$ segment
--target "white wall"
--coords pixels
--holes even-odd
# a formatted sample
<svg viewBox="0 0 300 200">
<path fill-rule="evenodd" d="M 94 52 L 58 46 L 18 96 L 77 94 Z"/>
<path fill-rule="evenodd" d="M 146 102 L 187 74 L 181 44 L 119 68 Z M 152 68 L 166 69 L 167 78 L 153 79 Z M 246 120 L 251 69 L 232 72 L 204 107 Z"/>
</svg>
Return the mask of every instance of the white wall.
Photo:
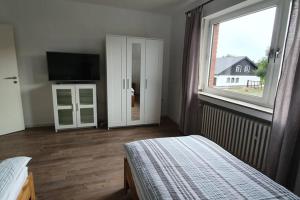
<svg viewBox="0 0 300 200">
<path fill-rule="evenodd" d="M 52 124 L 53 120 L 51 89 L 51 84 L 48 80 L 45 52 L 49 50 L 54 51 L 79 52 L 92 53 L 100 53 L 101 57 L 101 81 L 97 82 L 99 99 L 98 100 L 98 106 L 101 120 L 106 118 L 105 69 L 104 55 L 105 39 L 106 33 L 131 35 L 136 36 L 155 37 L 164 39 L 165 45 L 165 49 L 163 91 L 163 100 L 162 113 L 166 113 L 166 109 L 168 94 L 168 76 L 171 17 L 156 14 L 102 6 L 94 4 L 89 4 L 70 1 L 56 0 L 0 0 L 0 23 L 12 24 L 15 29 L 16 45 L 23 106 L 25 122 L 26 126 L 36 126 Z"/>
<path fill-rule="evenodd" d="M 180 119 L 181 101 L 181 92 L 182 60 L 184 43 L 185 21 L 185 11 L 195 7 L 201 3 L 201 0 L 198 0 L 188 5 L 184 8 L 172 16 L 172 26 L 171 31 L 172 33 L 171 38 L 170 65 L 169 74 L 170 72 L 169 79 L 169 83 L 168 100 L 169 98 L 168 107 L 168 116 L 176 122 L 179 123 Z M 204 9 L 204 16 L 206 16 L 216 12 L 232 6 L 245 0 L 216 0 L 211 3 L 207 4 Z"/>
</svg>

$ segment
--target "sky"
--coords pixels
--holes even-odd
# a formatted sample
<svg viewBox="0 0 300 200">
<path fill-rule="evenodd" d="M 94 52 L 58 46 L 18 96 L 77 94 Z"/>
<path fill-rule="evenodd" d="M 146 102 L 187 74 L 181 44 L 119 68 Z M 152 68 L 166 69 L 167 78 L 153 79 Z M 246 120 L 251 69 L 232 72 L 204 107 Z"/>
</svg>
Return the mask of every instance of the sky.
<svg viewBox="0 0 300 200">
<path fill-rule="evenodd" d="M 228 55 L 241 56 L 248 56 L 252 61 L 256 62 L 262 58 L 266 56 L 266 50 L 270 47 L 273 29 L 276 8 L 269 8 L 269 9 L 234 19 L 224 22 L 220 23 L 219 36 L 218 48 L 217 53 L 217 57 L 220 57 Z"/>
</svg>

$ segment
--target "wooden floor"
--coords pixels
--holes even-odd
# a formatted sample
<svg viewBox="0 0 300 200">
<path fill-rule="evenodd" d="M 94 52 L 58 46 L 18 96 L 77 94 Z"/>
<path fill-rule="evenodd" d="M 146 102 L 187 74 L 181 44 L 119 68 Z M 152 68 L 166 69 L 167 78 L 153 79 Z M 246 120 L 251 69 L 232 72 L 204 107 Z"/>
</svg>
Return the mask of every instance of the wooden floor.
<svg viewBox="0 0 300 200">
<path fill-rule="evenodd" d="M 123 188 L 123 161 L 124 155 L 123 144 L 132 141 L 148 138 L 174 136 L 180 135 L 175 125 L 168 120 L 164 120 L 160 126 L 136 127 L 131 128 L 113 129 L 109 131 L 102 129 L 86 129 L 60 132 L 56 134 L 52 128 L 37 128 L 29 129 L 25 131 L 4 136 L 0 136 L 0 160 L 10 157 L 25 155 L 33 158 L 30 164 L 30 170 L 33 172 L 37 196 L 39 200 L 49 199 L 54 200 L 61 200 L 65 199 L 69 200 L 102 199 L 130 199 L 130 195 L 125 195 Z"/>
</svg>

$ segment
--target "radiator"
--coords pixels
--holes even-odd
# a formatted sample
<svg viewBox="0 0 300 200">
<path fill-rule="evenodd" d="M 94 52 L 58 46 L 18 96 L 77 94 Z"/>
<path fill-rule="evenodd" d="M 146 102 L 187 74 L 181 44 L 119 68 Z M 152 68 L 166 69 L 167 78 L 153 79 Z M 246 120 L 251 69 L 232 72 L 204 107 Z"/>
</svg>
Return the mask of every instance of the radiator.
<svg viewBox="0 0 300 200">
<path fill-rule="evenodd" d="M 266 152 L 268 147 L 271 130 L 270 123 L 267 123 L 257 120 L 240 115 L 240 114 L 225 110 L 221 108 L 205 104 L 203 105 L 202 116 L 201 133 L 206 137 L 215 142 L 234 155 L 245 162 L 259 170 L 262 171 L 265 169 Z"/>
</svg>

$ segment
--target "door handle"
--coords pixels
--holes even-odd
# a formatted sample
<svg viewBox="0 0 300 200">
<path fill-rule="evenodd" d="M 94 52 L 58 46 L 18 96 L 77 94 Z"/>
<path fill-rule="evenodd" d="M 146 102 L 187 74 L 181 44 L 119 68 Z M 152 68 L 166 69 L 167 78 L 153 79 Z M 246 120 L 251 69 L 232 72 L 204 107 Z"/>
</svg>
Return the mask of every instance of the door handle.
<svg viewBox="0 0 300 200">
<path fill-rule="evenodd" d="M 13 77 L 9 77 L 3 78 L 7 80 L 13 79 L 14 80 L 18 78 L 15 76 L 11 76 Z"/>
<path fill-rule="evenodd" d="M 281 52 L 280 48 L 277 48 L 275 52 L 274 58 L 274 62 L 275 64 L 277 57 L 278 59 Z"/>
</svg>

